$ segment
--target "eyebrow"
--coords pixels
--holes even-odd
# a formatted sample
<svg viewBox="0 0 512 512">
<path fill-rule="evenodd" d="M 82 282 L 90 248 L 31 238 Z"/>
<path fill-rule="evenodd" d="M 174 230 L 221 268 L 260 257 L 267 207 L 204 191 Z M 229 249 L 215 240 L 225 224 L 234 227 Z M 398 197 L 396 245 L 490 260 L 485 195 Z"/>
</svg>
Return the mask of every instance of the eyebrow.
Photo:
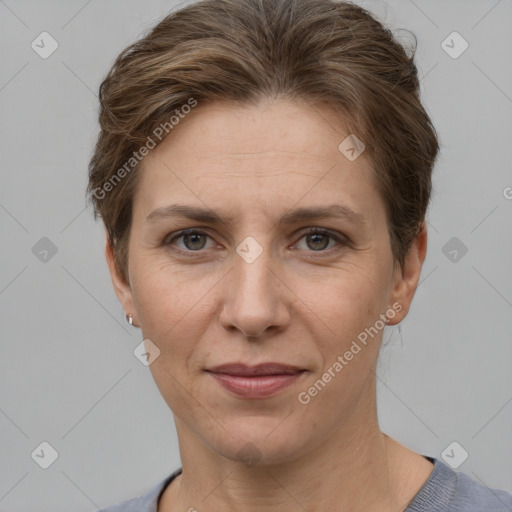
<svg viewBox="0 0 512 512">
<path fill-rule="evenodd" d="M 296 223 L 306 221 L 312 221 L 331 218 L 334 219 L 339 218 L 347 221 L 357 226 L 362 226 L 368 223 L 367 218 L 362 214 L 357 212 L 346 206 L 336 204 L 331 205 L 312 207 L 303 207 L 295 209 L 285 213 L 277 222 L 283 225 Z M 151 212 L 146 218 L 146 223 L 155 223 L 159 221 L 177 217 L 182 217 L 204 223 L 216 225 L 225 224 L 232 225 L 234 219 L 228 216 L 222 217 L 217 213 L 210 209 L 187 205 L 177 204 L 173 204 L 165 207 L 158 208 Z"/>
</svg>

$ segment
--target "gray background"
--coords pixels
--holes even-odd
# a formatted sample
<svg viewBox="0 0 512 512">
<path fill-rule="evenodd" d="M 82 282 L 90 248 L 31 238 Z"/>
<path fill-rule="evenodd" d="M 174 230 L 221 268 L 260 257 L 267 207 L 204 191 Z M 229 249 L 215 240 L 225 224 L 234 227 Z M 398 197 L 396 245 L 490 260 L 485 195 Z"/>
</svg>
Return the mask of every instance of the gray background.
<svg viewBox="0 0 512 512">
<path fill-rule="evenodd" d="M 94 223 L 84 201 L 88 164 L 97 132 L 97 88 L 118 53 L 178 4 L 171 1 L 56 1 L 0 0 L 0 138 L 1 142 L 0 233 L 2 244 L 0 275 L 0 430 L 1 434 L 0 511 L 89 511 L 143 493 L 180 465 L 173 419 L 148 370 L 132 353 L 142 339 L 140 330 L 128 327 L 113 291 L 105 262 L 102 224 Z M 422 79 L 423 99 L 441 137 L 442 151 L 434 176 L 435 191 L 429 215 L 429 247 L 420 285 L 409 316 L 402 323 L 401 336 L 396 328 L 387 332 L 391 340 L 383 350 L 379 370 L 379 413 L 383 430 L 417 452 L 438 457 L 455 440 L 470 454 L 459 470 L 492 487 L 512 490 L 512 329 L 512 240 L 511 235 L 512 199 L 511 146 L 512 93 L 511 50 L 512 0 L 448 1 L 396 0 L 360 2 L 395 28 L 408 28 L 418 36 L 417 62 Z M 48 59 L 42 59 L 30 46 L 42 31 L 48 31 L 60 46 Z M 43 440 L 54 446 L 59 458 L 47 469 L 42 469 L 30 456 Z M 440 45 L 455 30 L 469 43 L 469 48 L 455 60 Z M 51 240 L 58 250 L 44 257 L 34 247 L 43 236 Z M 442 249 L 452 237 L 458 237 L 457 260 L 453 262 L 452 246 Z M 461 243 L 469 250 L 461 258 Z"/>
</svg>

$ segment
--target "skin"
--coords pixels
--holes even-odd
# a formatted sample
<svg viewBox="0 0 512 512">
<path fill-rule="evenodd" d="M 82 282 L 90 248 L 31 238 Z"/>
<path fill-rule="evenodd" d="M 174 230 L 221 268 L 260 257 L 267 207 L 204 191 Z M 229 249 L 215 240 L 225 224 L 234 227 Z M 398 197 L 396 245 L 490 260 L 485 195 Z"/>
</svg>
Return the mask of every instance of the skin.
<svg viewBox="0 0 512 512">
<path fill-rule="evenodd" d="M 157 507 L 160 512 L 195 509 L 201 511 L 403 511 L 430 475 L 433 464 L 380 432 L 377 417 L 375 372 L 383 329 L 306 405 L 299 402 L 298 394 L 309 389 L 353 342 L 396 302 L 402 307 L 387 324 L 397 325 L 408 313 L 428 246 L 425 226 L 413 242 L 403 269 L 393 263 L 384 204 L 371 178 L 372 166 L 364 153 L 351 163 L 337 148 L 348 134 L 339 115 L 324 106 L 276 99 L 253 106 L 236 106 L 219 103 L 199 105 L 143 161 L 140 183 L 135 195 L 129 246 L 128 283 L 120 278 L 107 240 L 106 256 L 117 297 L 143 333 L 161 352 L 149 368 L 162 395 L 173 412 L 177 429 L 183 473 L 166 489 Z M 204 369 L 232 361 L 253 364 L 270 361 L 290 364 L 306 370 L 292 386 L 267 399 L 251 400 L 237 397 L 222 388 Z M 357 226 L 346 219 L 326 218 L 283 225 L 278 222 L 281 215 L 297 207 L 321 206 L 341 203 L 364 216 L 366 220 Z M 177 216 L 147 222 L 147 215 L 174 202 L 210 209 L 233 223 L 210 224 Z M 247 236 L 254 237 L 263 252 L 250 264 L 235 251 Z M 343 244 L 328 236 L 306 236 L 305 227 L 326 229 L 348 242 Z M 240 460 L 239 452 L 247 442 L 259 460 L 253 466 Z M 187 240 L 185 236 L 165 245 L 178 231 L 193 227 L 206 234 Z"/>
</svg>

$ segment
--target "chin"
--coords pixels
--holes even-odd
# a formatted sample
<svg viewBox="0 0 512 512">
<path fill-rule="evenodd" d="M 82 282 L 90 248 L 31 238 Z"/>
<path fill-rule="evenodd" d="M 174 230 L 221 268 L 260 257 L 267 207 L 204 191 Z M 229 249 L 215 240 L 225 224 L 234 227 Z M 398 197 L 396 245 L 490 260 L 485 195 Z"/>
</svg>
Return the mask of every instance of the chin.
<svg viewBox="0 0 512 512">
<path fill-rule="evenodd" d="M 293 425 L 286 420 L 286 415 L 279 417 L 268 417 L 250 415 L 244 418 L 237 417 L 223 423 L 225 430 L 220 427 L 217 440 L 212 443 L 214 450 L 221 455 L 231 460 L 240 462 L 249 467 L 258 465 L 260 467 L 280 464 L 290 462 L 307 453 L 310 442 L 305 433 L 300 431 L 299 425 Z"/>
</svg>

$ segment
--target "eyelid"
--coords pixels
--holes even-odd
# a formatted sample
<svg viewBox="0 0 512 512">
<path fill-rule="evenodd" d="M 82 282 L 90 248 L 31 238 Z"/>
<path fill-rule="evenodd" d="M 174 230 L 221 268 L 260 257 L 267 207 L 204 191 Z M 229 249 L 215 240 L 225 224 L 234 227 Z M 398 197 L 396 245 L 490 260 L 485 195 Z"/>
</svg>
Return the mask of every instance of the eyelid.
<svg viewBox="0 0 512 512">
<path fill-rule="evenodd" d="M 320 227 L 307 227 L 303 233 L 301 230 L 301 235 L 296 244 L 306 236 L 310 234 L 321 234 L 325 235 L 329 237 L 336 242 L 337 245 L 326 250 L 318 251 L 309 251 L 313 254 L 329 254 L 333 251 L 340 249 L 340 247 L 349 245 L 350 241 L 347 236 L 341 233 L 335 232 L 329 229 Z"/>
<path fill-rule="evenodd" d="M 174 232 L 168 234 L 163 238 L 162 245 L 169 245 L 176 240 L 186 235 L 191 233 L 205 235 L 212 239 L 214 238 L 208 233 L 208 228 L 202 227 L 187 228 Z M 186 251 L 189 252 L 201 252 L 199 251 Z"/>
<path fill-rule="evenodd" d="M 350 239 L 342 233 L 334 232 L 327 228 L 308 226 L 310 227 L 303 227 L 295 233 L 294 237 L 301 235 L 294 244 L 294 246 L 306 236 L 310 234 L 323 234 L 329 237 L 336 242 L 336 246 L 330 248 L 325 250 L 317 251 L 310 250 L 311 253 L 320 255 L 325 254 L 329 254 L 334 251 L 339 250 L 341 247 L 350 245 L 351 243 Z M 162 241 L 162 245 L 165 246 L 171 245 L 176 240 L 190 233 L 205 235 L 213 240 L 213 236 L 208 233 L 208 228 L 204 227 L 194 227 L 180 230 L 166 235 Z M 202 249 L 196 251 L 190 250 L 184 250 L 177 247 L 173 250 L 190 255 L 195 253 L 200 254 L 205 251 Z"/>
</svg>

